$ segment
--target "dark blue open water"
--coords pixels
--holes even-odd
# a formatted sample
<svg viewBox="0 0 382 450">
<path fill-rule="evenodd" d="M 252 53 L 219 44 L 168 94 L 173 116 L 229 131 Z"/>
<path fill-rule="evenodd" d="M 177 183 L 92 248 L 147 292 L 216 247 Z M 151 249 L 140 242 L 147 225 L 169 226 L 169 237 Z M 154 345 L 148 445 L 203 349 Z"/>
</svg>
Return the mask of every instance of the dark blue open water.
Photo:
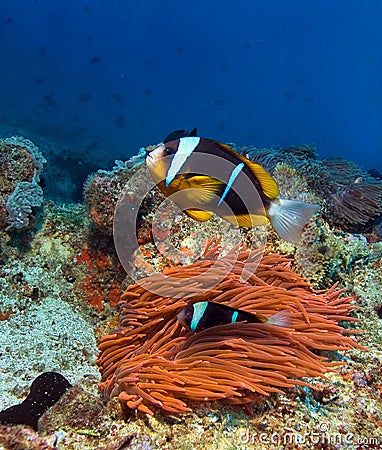
<svg viewBox="0 0 382 450">
<path fill-rule="evenodd" d="M 321 158 L 338 156 L 360 163 L 366 170 L 372 167 L 382 170 L 382 26 L 382 1 L 322 0 L 314 2 L 303 0 L 235 0 L 196 0 L 189 2 L 174 0 L 149 0 L 143 1 L 113 0 L 105 1 L 1 0 L 0 5 L 0 132 L 4 137 L 14 132 L 37 140 L 44 139 L 74 149 L 85 149 L 94 155 L 94 169 L 101 166 L 100 160 L 126 159 L 144 145 L 157 143 L 172 129 L 198 127 L 201 136 L 215 138 L 221 141 L 265 147 L 307 143 L 315 144 Z"/>
</svg>

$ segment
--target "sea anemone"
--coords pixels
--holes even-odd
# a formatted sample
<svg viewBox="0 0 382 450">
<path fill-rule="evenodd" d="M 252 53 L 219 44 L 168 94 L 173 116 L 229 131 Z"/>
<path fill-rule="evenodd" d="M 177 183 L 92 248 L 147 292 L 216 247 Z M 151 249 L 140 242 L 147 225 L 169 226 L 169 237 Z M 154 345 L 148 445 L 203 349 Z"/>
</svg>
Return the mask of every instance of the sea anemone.
<svg viewBox="0 0 382 450">
<path fill-rule="evenodd" d="M 361 225 L 365 225 L 382 214 L 382 184 L 371 184 L 361 182 L 338 188 L 337 192 L 332 196 L 331 203 L 327 209 L 330 213 L 332 217 L 336 217 L 336 225 L 342 229 L 354 232 L 359 231 Z"/>
<path fill-rule="evenodd" d="M 348 314 L 356 307 L 351 304 L 352 297 L 341 297 L 341 291 L 334 286 L 325 293 L 314 291 L 306 281 L 290 269 L 291 261 L 278 254 L 266 253 L 255 271 L 248 259 L 250 252 L 242 250 L 235 256 L 232 252 L 219 260 L 216 246 L 206 251 L 204 258 L 189 266 L 172 268 L 165 274 L 154 274 L 129 287 L 119 301 L 120 327 L 100 339 L 99 345 L 100 353 L 97 362 L 102 374 L 101 390 L 107 400 L 117 396 L 125 408 L 153 415 L 156 408 L 175 413 L 190 411 L 191 401 L 225 400 L 233 404 L 247 405 L 271 393 L 298 385 L 309 386 L 303 377 L 323 377 L 325 372 L 332 371 L 335 364 L 320 356 L 316 350 L 347 350 L 362 347 L 346 334 L 357 333 L 339 325 L 340 321 L 357 321 Z M 268 317 L 281 310 L 289 309 L 291 320 L 290 329 L 264 323 L 235 323 L 213 327 L 198 333 L 187 332 L 177 320 L 177 315 L 186 305 L 204 300 L 211 300 L 250 312 L 256 312 Z"/>
<path fill-rule="evenodd" d="M 297 187 L 302 187 L 302 182 L 307 184 L 305 191 L 324 200 L 322 214 L 323 218 L 331 224 L 347 232 L 370 232 L 374 220 L 382 215 L 382 184 L 381 180 L 364 171 L 355 163 L 339 158 L 334 158 L 319 160 L 314 147 L 307 145 L 278 149 L 267 149 L 239 148 L 238 150 L 245 154 L 253 161 L 262 165 L 276 178 L 281 192 L 289 198 L 291 188 L 293 198 Z M 290 172 L 295 169 L 297 177 Z M 300 193 L 305 192 L 300 188 Z M 287 177 L 289 171 L 291 177 Z"/>
</svg>

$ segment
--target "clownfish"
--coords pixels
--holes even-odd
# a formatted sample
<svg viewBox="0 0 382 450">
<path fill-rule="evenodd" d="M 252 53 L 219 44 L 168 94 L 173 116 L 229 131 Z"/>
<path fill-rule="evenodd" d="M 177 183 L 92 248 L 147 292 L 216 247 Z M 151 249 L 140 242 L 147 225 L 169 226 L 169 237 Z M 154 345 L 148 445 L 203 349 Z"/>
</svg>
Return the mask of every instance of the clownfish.
<svg viewBox="0 0 382 450">
<path fill-rule="evenodd" d="M 319 205 L 298 201 L 288 200 L 279 198 L 279 191 L 276 181 L 261 165 L 254 163 L 225 144 L 217 141 L 196 136 L 196 128 L 188 134 L 181 130 L 171 133 L 162 143 L 147 154 L 146 163 L 152 179 L 163 193 L 177 204 L 189 216 L 199 221 L 207 221 L 214 213 L 232 224 L 241 227 L 250 227 L 267 224 L 268 219 L 281 238 L 294 243 L 298 242 L 303 229 L 312 216 L 319 210 Z"/>
<path fill-rule="evenodd" d="M 284 327 L 290 327 L 290 314 L 288 310 L 283 310 L 276 313 L 269 318 L 257 313 L 251 313 L 233 308 L 226 305 L 208 301 L 202 301 L 187 306 L 177 315 L 177 319 L 187 330 L 194 332 L 198 332 L 216 326 L 239 322 L 254 323 L 266 323 L 270 325 L 274 325 Z"/>
</svg>

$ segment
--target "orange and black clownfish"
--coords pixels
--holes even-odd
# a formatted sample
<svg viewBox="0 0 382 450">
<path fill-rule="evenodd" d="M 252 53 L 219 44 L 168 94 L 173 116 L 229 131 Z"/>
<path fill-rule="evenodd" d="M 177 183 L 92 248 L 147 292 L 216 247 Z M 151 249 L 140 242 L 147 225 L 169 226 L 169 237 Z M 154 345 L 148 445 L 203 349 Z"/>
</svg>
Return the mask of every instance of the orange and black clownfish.
<svg viewBox="0 0 382 450">
<path fill-rule="evenodd" d="M 274 325 L 284 327 L 290 327 L 290 312 L 287 310 L 281 310 L 269 318 L 257 313 L 251 313 L 233 308 L 227 305 L 217 303 L 208 301 L 202 301 L 187 306 L 178 314 L 177 319 L 187 330 L 194 332 L 198 332 L 216 326 L 239 322 L 254 323 L 266 323 L 270 325 Z"/>
<path fill-rule="evenodd" d="M 294 243 L 298 242 L 303 228 L 314 214 L 319 210 L 319 205 L 279 198 L 279 190 L 276 182 L 263 167 L 250 161 L 227 145 L 214 140 L 197 137 L 195 128 L 188 134 L 180 130 L 172 133 L 159 145 L 148 154 L 146 161 L 148 169 L 153 180 L 164 194 L 172 200 L 189 216 L 199 221 L 206 221 L 215 213 L 232 224 L 242 227 L 251 227 L 264 224 L 269 220 L 276 231 L 281 238 Z"/>
</svg>

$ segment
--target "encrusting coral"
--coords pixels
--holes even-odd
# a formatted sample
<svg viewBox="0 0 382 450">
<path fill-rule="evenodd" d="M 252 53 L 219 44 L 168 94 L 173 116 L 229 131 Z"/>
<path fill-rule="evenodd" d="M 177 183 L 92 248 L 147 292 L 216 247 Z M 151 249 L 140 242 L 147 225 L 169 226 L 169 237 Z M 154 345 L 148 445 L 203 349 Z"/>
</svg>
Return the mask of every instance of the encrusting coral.
<svg viewBox="0 0 382 450">
<path fill-rule="evenodd" d="M 208 401 L 223 399 L 233 404 L 248 405 L 266 395 L 297 385 L 308 386 L 302 377 L 319 377 L 332 370 L 335 364 L 318 355 L 316 350 L 347 350 L 362 347 L 346 334 L 357 333 L 339 325 L 340 321 L 357 321 L 348 315 L 356 307 L 351 304 L 352 297 L 341 297 L 341 290 L 334 286 L 325 293 L 312 290 L 308 283 L 290 269 L 290 261 L 281 255 L 268 253 L 264 255 L 256 270 L 249 259 L 250 251 L 240 251 L 236 256 L 231 252 L 220 260 L 218 247 L 209 247 L 202 259 L 189 266 L 171 268 L 164 274 L 154 274 L 129 287 L 119 301 L 120 327 L 101 338 L 99 345 L 100 353 L 97 362 L 102 373 L 101 388 L 106 399 L 117 396 L 125 407 L 153 415 L 155 408 L 179 413 L 191 410 L 189 401 Z M 262 323 L 234 323 L 213 327 L 198 333 L 187 332 L 177 321 L 177 315 L 187 304 L 209 300 L 269 317 L 279 310 L 289 310 L 291 319 L 290 328 Z"/>
</svg>

